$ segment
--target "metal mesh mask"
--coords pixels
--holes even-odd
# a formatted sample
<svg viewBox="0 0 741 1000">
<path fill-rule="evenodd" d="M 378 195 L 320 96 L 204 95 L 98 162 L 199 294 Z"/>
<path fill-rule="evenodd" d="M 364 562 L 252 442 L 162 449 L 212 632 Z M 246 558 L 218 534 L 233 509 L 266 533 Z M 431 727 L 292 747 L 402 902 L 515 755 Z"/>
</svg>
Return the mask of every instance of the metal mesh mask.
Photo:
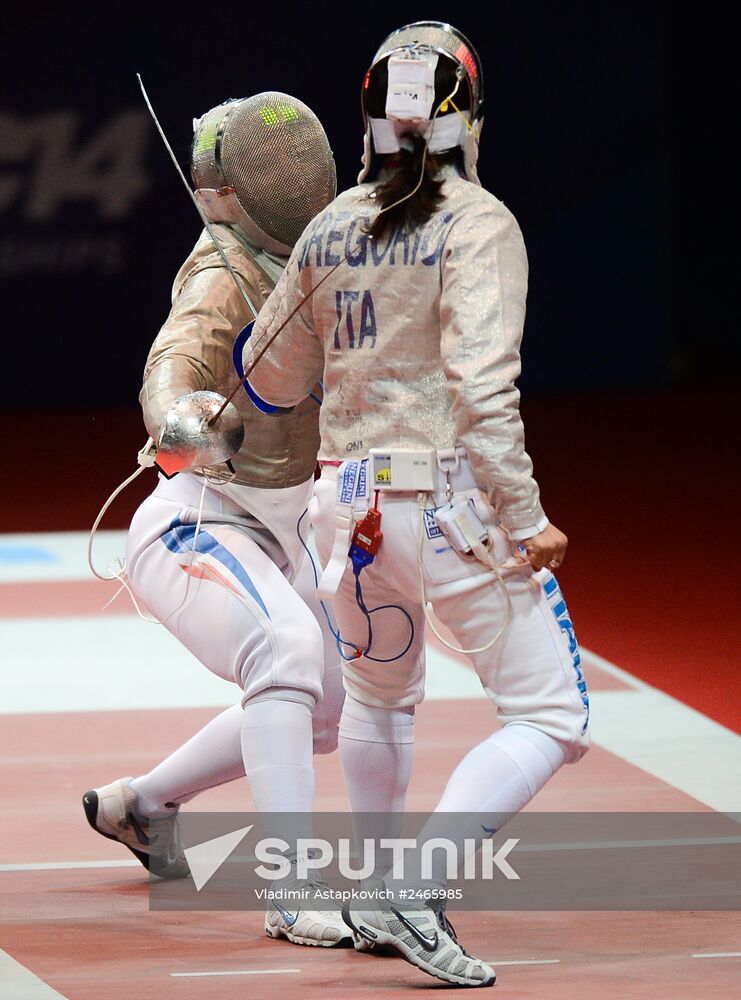
<svg viewBox="0 0 741 1000">
<path fill-rule="evenodd" d="M 478 184 L 476 165 L 478 150 L 478 136 L 483 123 L 484 97 L 482 66 L 478 54 L 464 34 L 450 24 L 433 21 L 420 21 L 402 27 L 392 32 L 381 44 L 374 56 L 364 81 L 361 102 L 365 132 L 363 167 L 358 178 L 359 183 L 371 179 L 375 176 L 378 166 L 372 139 L 365 99 L 365 92 L 370 74 L 378 63 L 392 55 L 411 49 L 420 48 L 452 59 L 462 72 L 462 85 L 467 89 L 468 107 L 466 114 L 474 130 L 467 137 L 463 145 L 465 177 Z"/>
<path fill-rule="evenodd" d="M 334 198 L 336 191 L 335 164 L 326 134 L 315 114 L 304 104 L 295 98 L 279 92 L 265 92 L 249 98 L 227 102 L 209 111 L 196 123 L 191 153 L 191 169 L 198 199 L 209 221 L 231 223 L 239 228 L 252 245 L 277 254 L 287 255 L 310 220 Z"/>
</svg>

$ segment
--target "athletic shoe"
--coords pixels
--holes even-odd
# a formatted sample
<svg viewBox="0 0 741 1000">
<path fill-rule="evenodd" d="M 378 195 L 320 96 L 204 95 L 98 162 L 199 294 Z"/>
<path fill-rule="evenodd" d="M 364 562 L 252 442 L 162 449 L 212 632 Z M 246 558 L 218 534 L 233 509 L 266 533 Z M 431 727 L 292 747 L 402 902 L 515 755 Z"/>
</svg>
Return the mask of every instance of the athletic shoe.
<svg viewBox="0 0 741 1000">
<path fill-rule="evenodd" d="M 87 819 L 91 827 L 106 838 L 120 842 L 130 850 L 149 872 L 164 879 L 178 879 L 187 877 L 191 872 L 179 841 L 176 810 L 172 816 L 149 819 L 136 812 L 136 795 L 129 785 L 130 778 L 123 778 L 105 786 L 87 791 L 82 800 Z"/>
<path fill-rule="evenodd" d="M 380 946 L 376 946 L 375 942 L 369 940 L 353 930 L 353 945 L 356 952 L 365 953 L 375 952 L 380 950 Z"/>
<path fill-rule="evenodd" d="M 324 947 L 346 946 L 352 944 L 352 933 L 341 917 L 339 911 L 325 911 L 305 909 L 290 910 L 275 902 L 266 910 L 265 925 L 266 934 L 273 939 L 284 937 L 293 944 Z"/>
<path fill-rule="evenodd" d="M 453 984 L 474 987 L 493 986 L 496 980 L 496 973 L 491 966 L 467 954 L 460 945 L 443 911 L 425 907 L 419 910 L 409 910 L 391 906 L 387 909 L 354 909 L 346 903 L 342 912 L 345 923 L 359 936 L 376 946 L 383 945 L 390 946 L 409 962 L 435 978 Z"/>
</svg>

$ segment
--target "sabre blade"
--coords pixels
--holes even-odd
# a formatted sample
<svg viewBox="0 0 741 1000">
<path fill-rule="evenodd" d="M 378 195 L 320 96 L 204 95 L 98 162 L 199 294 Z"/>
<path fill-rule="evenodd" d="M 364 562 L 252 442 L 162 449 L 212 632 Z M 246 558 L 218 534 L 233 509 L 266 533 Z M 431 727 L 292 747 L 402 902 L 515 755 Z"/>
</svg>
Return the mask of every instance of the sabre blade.
<svg viewBox="0 0 741 1000">
<path fill-rule="evenodd" d="M 256 319 L 258 311 L 240 282 L 237 275 L 229 261 L 206 216 L 198 202 L 182 170 L 156 115 L 142 80 L 141 75 L 136 73 L 141 91 L 149 112 L 160 135 L 171 159 L 202 221 L 224 264 L 232 278 L 241 296 L 252 313 Z"/>
</svg>

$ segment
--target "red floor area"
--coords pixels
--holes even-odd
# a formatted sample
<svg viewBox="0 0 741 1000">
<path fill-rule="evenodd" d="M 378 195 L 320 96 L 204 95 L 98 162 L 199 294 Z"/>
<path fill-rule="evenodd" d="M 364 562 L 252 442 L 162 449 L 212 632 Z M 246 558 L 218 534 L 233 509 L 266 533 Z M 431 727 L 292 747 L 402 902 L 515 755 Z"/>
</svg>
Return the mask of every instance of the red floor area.
<svg viewBox="0 0 741 1000">
<path fill-rule="evenodd" d="M 4 934 L 5 948 L 19 961 L 69 1000 L 97 1000 L 111 996 L 144 1000 L 275 1000 L 296 994 L 307 1000 L 352 1000 L 379 995 L 392 1000 L 448 994 L 457 988 L 436 982 L 397 958 L 357 954 L 351 950 L 302 948 L 264 938 L 259 913 L 160 914 L 147 912 L 147 888 L 132 870 L 85 872 L 61 872 L 16 875 L 5 899 L 19 914 Z M 578 995 L 594 1000 L 682 1000 L 700 995 L 705 1000 L 733 1000 L 737 995 L 738 959 L 696 960 L 692 954 L 737 950 L 739 924 L 718 913 L 538 913 L 466 914 L 456 919 L 457 930 L 469 950 L 494 963 L 498 973 L 495 1000 L 571 1000 Z M 509 964 L 548 961 L 548 965 Z M 223 973 L 213 978 L 192 973 Z"/>
<path fill-rule="evenodd" d="M 740 483 L 735 442 L 736 404 L 730 394 L 667 394 L 584 396 L 526 399 L 523 403 L 528 451 L 532 454 L 547 513 L 570 537 L 569 557 L 559 576 L 582 644 L 726 725 L 739 730 L 739 658 L 736 566 L 740 563 L 741 543 L 735 527 Z M 135 468 L 136 453 L 146 438 L 137 409 L 14 414 L 15 432 L 6 444 L 6 465 L 15 471 L 12 488 L 0 496 L 1 523 L 4 531 L 87 530 L 108 494 Z M 147 470 L 114 504 L 102 526 L 124 529 L 140 499 L 153 487 L 154 474 Z"/>
<path fill-rule="evenodd" d="M 219 709 L 192 709 L 71 713 L 3 716 L 0 742 L 5 780 L 14 793 L 4 804 L 0 843 L 0 863 L 129 858 L 128 853 L 92 832 L 85 823 L 79 799 L 87 788 L 101 785 L 121 776 L 145 773 L 218 713 Z M 562 768 L 537 796 L 537 811 L 707 811 L 703 804 L 596 746 L 578 765 Z M 495 712 L 488 700 L 461 700 L 453 702 L 426 702 L 418 709 L 416 763 L 406 805 L 410 811 L 431 809 L 443 791 L 448 776 L 466 751 L 497 728 Z M 348 807 L 337 754 L 315 758 L 318 809 L 345 811 Z M 253 808 L 245 788 L 233 783 L 199 795 L 186 809 L 225 811 Z M 599 689 L 598 670 L 587 672 L 588 681 Z M 54 816 L 53 830 L 42 816 Z"/>
<path fill-rule="evenodd" d="M 308 1000 L 344 1000 L 379 994 L 393 1000 L 448 989 L 397 959 L 297 947 L 264 938 L 260 913 L 157 913 L 148 911 L 147 882 L 142 868 L 121 868 L 2 872 L 0 947 L 70 1000 L 96 1000 L 110 996 L 271 1000 L 297 992 Z M 579 995 L 595 1000 L 679 1000 L 700 994 L 708 1000 L 729 1000 L 737 995 L 737 958 L 698 960 L 692 955 L 739 952 L 741 921 L 734 913 L 533 912 L 460 913 L 454 921 L 463 943 L 474 953 L 494 962 L 498 969 L 497 996 L 522 1000 L 564 1000 Z M 13 792 L 0 826 L 1 863 L 130 859 L 129 852 L 90 831 L 80 807 L 80 793 L 92 784 L 148 768 L 214 714 L 213 710 L 20 716 L 3 718 L 4 785 Z M 705 810 L 698 802 L 597 747 L 577 766 L 563 768 L 537 797 L 537 810 Z M 493 728 L 493 709 L 486 701 L 429 702 L 419 708 L 417 760 L 408 807 L 421 810 L 432 805 L 457 759 Z M 337 756 L 318 758 L 317 807 L 325 810 L 345 807 Z M 187 809 L 239 810 L 251 807 L 243 784 L 236 782 L 198 797 Z M 257 973 L 206 978 L 192 973 Z"/>
</svg>

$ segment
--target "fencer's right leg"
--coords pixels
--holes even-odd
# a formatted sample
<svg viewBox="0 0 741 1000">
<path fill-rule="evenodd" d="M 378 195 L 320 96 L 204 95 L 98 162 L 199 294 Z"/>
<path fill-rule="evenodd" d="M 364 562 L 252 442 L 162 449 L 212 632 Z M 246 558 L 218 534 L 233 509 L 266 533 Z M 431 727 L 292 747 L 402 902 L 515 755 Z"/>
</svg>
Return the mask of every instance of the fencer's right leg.
<svg viewBox="0 0 741 1000">
<path fill-rule="evenodd" d="M 317 622 L 296 595 L 281 572 L 239 524 L 221 522 L 210 510 L 208 497 L 204 506 L 203 531 L 195 532 L 196 510 L 156 495 L 144 502 L 133 522 L 127 549 L 127 565 L 132 586 L 142 602 L 192 653 L 217 674 L 240 684 L 248 701 L 266 690 L 295 689 L 298 696 L 286 708 L 306 714 L 321 692 L 322 642 Z M 215 777 L 236 777 L 236 749 L 242 759 L 239 770 L 243 773 L 242 736 L 244 717 L 256 709 L 266 721 L 266 752 L 276 754 L 285 744 L 285 726 L 271 723 L 269 710 L 256 701 L 245 709 L 228 710 L 196 736 L 201 759 L 196 766 L 188 752 L 168 762 L 176 771 L 177 798 L 162 793 L 163 773 L 141 783 L 154 811 L 188 797 L 198 789 L 199 776 L 185 774 L 186 765 Z M 134 829 L 147 838 L 135 793 L 125 781 L 117 781 L 114 794 L 101 797 L 109 808 L 104 817 L 98 808 L 94 827 L 105 835 L 125 842 L 118 831 Z M 313 792 L 311 777 L 311 741 L 306 766 L 290 767 L 295 773 L 281 785 L 294 810 L 311 809 Z M 101 825 L 109 814 L 116 828 Z M 341 923 L 337 936 L 347 937 L 348 931 Z M 223 740 L 208 738 L 220 732 Z M 144 851 L 134 852 L 146 862 Z M 288 728 L 301 731 L 297 722 Z M 285 763 L 273 757 L 272 765 Z"/>
<path fill-rule="evenodd" d="M 219 714 L 189 740 L 144 776 L 133 778 L 121 778 L 107 785 L 88 790 L 83 797 L 83 805 L 90 825 L 98 832 L 127 846 L 150 872 L 167 879 L 188 877 L 189 867 L 179 842 L 177 820 L 179 806 L 204 790 L 244 776 L 244 768 L 241 745 L 242 705 L 235 705 Z"/>
<path fill-rule="evenodd" d="M 460 858 L 466 840 L 480 838 L 482 829 L 490 836 L 531 801 L 564 763 L 578 761 L 589 748 L 588 721 L 588 698 L 581 668 L 577 642 L 566 604 L 552 575 L 544 570 L 533 574 L 527 566 L 517 567 L 500 582 L 487 571 L 477 572 L 475 564 L 462 564 L 461 578 L 439 583 L 429 580 L 427 593 L 441 622 L 448 626 L 463 649 L 468 649 L 485 690 L 496 704 L 502 727 L 469 751 L 450 776 L 442 797 L 419 838 L 443 837 L 457 844 Z M 424 888 L 437 891 L 447 884 L 442 859 L 433 860 L 432 878 Z M 510 553 L 510 545 L 501 531 L 491 532 L 497 561 L 502 564 Z M 502 622 L 508 622 L 496 644 L 489 643 Z M 412 871 L 412 880 L 422 884 L 421 873 Z"/>
<path fill-rule="evenodd" d="M 273 889 L 310 891 L 321 888 L 316 880 L 299 880 L 295 868 L 302 855 L 297 843 L 300 838 L 309 838 L 313 835 L 312 816 L 314 801 L 313 736 L 312 720 L 313 698 L 300 690 L 271 687 L 245 702 L 242 729 L 242 742 L 245 768 L 257 813 L 281 813 L 280 838 L 293 845 L 286 857 L 291 863 L 291 873 L 273 885 Z M 265 932 L 271 938 L 285 938 L 295 944 L 330 947 L 352 942 L 351 932 L 338 911 L 313 908 L 311 902 L 288 908 L 274 901 L 266 907 Z"/>
</svg>

